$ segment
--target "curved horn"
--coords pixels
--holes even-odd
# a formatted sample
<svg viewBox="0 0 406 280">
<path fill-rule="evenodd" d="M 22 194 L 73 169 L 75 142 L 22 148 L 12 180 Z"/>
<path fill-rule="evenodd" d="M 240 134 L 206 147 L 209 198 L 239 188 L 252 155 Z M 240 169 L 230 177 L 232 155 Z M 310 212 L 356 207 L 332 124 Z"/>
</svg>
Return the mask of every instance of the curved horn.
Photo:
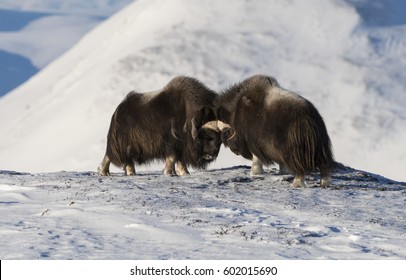
<svg viewBox="0 0 406 280">
<path fill-rule="evenodd" d="M 221 121 L 217 121 L 217 126 L 221 131 L 227 128 L 231 128 L 231 127 L 230 125 L 225 123 Z"/>
<path fill-rule="evenodd" d="M 220 130 L 218 126 L 218 125 L 217 121 L 210 121 L 206 123 L 201 127 L 204 128 L 214 130 L 214 131 L 219 132 Z"/>
<path fill-rule="evenodd" d="M 230 137 L 226 139 L 227 141 L 230 140 L 236 136 L 236 132 L 230 125 L 225 123 L 221 121 L 217 121 L 217 125 L 221 132 L 222 131 L 226 129 L 230 129 L 234 132 L 233 133 Z"/>
<path fill-rule="evenodd" d="M 228 138 L 227 137 L 227 141 L 230 140 L 236 136 L 236 132 L 237 131 L 233 130 L 234 133 Z"/>
<path fill-rule="evenodd" d="M 173 119 L 171 119 L 171 133 L 173 137 L 177 140 L 181 141 L 181 139 L 177 137 L 176 133 L 175 124 L 175 120 Z"/>
<path fill-rule="evenodd" d="M 191 134 L 193 139 L 196 139 L 198 135 L 198 134 L 195 121 L 194 116 L 191 120 L 192 127 L 191 130 Z"/>
</svg>

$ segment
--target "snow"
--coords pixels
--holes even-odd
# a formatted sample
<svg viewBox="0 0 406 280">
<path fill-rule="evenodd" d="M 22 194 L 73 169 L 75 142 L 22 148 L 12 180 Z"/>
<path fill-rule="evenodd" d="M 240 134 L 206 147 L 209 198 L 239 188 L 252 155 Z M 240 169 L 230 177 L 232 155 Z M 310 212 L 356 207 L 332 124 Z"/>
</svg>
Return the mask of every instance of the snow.
<svg viewBox="0 0 406 280">
<path fill-rule="evenodd" d="M 316 174 L 309 176 L 306 188 L 292 189 L 290 185 L 294 177 L 290 175 L 277 175 L 275 169 L 266 169 L 266 175 L 253 178 L 249 176 L 249 166 L 236 167 L 194 172 L 187 177 L 166 176 L 158 172 L 143 172 L 136 176 L 127 177 L 119 172 L 110 177 L 101 177 L 92 172 L 65 172 L 33 174 L 4 171 L 0 172 L 0 206 L 2 214 L 0 225 L 0 259 L 343 259 L 406 259 L 406 221 L 405 204 L 406 184 L 392 181 L 379 176 L 345 167 L 335 170 L 333 177 L 334 186 L 327 188 L 317 187 L 319 178 Z"/>
<path fill-rule="evenodd" d="M 56 0 L 2 0 L 0 4 L 0 9 L 4 9 L 18 11 L 38 12 L 49 13 L 72 14 L 94 15 L 105 16 L 110 15 L 130 2 L 129 0 L 89 0 L 85 1 L 77 0 L 62 0 L 64 1 Z"/>
<path fill-rule="evenodd" d="M 50 23 L 61 26 L 66 19 L 79 29 L 96 23 L 92 20 L 108 14 L 88 14 L 90 7 L 97 2 L 109 6 L 110 1 L 63 1 L 55 6 L 46 0 L 32 0 L 16 9 L 53 14 L 33 20 L 18 31 L 25 36 L 15 37 L 13 48 L 20 42 L 32 47 L 20 49 L 24 56 L 36 56 L 35 65 L 44 67 L 37 75 L 0 99 L 0 171 L 0 207 L 4 217 L 0 221 L 0 259 L 234 259 L 405 259 L 405 184 L 397 181 L 405 181 L 406 145 L 405 77 L 406 23 L 401 14 L 389 11 L 402 9 L 402 1 L 325 0 L 291 1 L 137 0 L 124 8 L 83 36 L 75 46 L 49 64 L 41 53 L 52 53 L 64 37 Z M 333 173 L 333 186 L 325 189 L 316 186 L 317 174 L 308 178 L 309 187 L 302 189 L 290 189 L 292 176 L 278 176 L 270 166 L 265 177 L 249 177 L 249 162 L 223 148 L 218 158 L 208 171 L 194 171 L 187 177 L 168 177 L 161 175 L 162 162 L 136 167 L 138 176 L 125 178 L 117 168 L 113 177 L 99 177 L 94 173 L 104 154 L 109 121 L 115 108 L 129 91 L 149 92 L 161 88 L 176 75 L 194 76 L 218 91 L 255 73 L 273 75 L 284 88 L 297 92 L 313 102 L 325 120 L 338 161 L 357 169 L 343 168 Z M 36 32 L 42 29 L 59 39 L 46 50 L 46 39 Z M 0 47 L 11 40 L 14 33 L 0 35 Z M 78 13 L 67 17 L 52 12 L 52 8 Z M 0 8 L 12 8 L 15 1 L 2 1 Z M 79 14 L 85 15 L 82 22 L 74 18 Z M 31 38 L 44 38 L 31 45 Z M 75 36 L 66 31 L 68 38 Z"/>
<path fill-rule="evenodd" d="M 0 35 L 1 43 L 0 47 L 4 50 L 19 54 L 25 57 L 31 58 L 33 65 L 40 69 L 65 52 L 71 46 L 75 43 L 89 30 L 95 26 L 100 22 L 100 18 L 93 18 L 86 16 L 49 15 L 49 16 L 40 18 L 28 24 L 21 30 L 14 32 L 4 32 Z M 52 40 L 47 39 L 52 36 Z"/>
<path fill-rule="evenodd" d="M 27 80 L 41 69 L 60 56 L 71 47 L 86 33 L 116 11 L 131 1 L 129 0 L 103 1 L 79 1 L 75 0 L 57 1 L 18 0 L 14 1 L 2 0 L 0 4 L 0 54 L 3 54 L 1 58 L 0 97 Z M 21 59 L 29 60 L 24 64 L 18 63 Z"/>
</svg>

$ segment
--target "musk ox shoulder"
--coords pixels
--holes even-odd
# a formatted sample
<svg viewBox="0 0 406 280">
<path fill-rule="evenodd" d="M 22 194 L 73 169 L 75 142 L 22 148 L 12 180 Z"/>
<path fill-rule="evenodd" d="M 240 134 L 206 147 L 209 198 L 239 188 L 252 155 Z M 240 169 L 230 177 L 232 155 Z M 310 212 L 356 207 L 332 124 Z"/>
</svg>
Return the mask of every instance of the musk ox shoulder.
<svg viewBox="0 0 406 280">
<path fill-rule="evenodd" d="M 334 162 L 333 157 L 331 142 L 323 119 L 313 104 L 308 100 L 297 94 L 280 87 L 276 79 L 272 77 L 263 75 L 255 75 L 231 87 L 223 92 L 220 97 L 220 105 L 218 113 L 222 142 L 235 153 L 253 161 L 250 174 L 255 175 L 263 172 L 262 164 L 269 165 L 277 162 L 282 169 L 286 168 L 294 174 L 293 187 L 305 186 L 304 176 L 313 171 L 319 170 L 321 174 L 321 186 L 328 186 L 330 174 Z"/>
<path fill-rule="evenodd" d="M 107 146 L 105 155 L 98 169 L 99 175 L 110 175 L 109 167 L 111 163 L 119 167 L 123 167 L 127 176 L 135 174 L 135 163 L 140 165 L 156 160 L 166 160 L 164 174 L 173 175 L 184 175 L 189 173 L 187 167 L 204 168 L 217 157 L 221 145 L 220 132 L 217 126 L 215 104 L 217 94 L 196 79 L 188 77 L 181 76 L 173 79 L 161 90 L 144 94 L 131 91 L 118 106 L 112 117 L 107 137 Z"/>
</svg>

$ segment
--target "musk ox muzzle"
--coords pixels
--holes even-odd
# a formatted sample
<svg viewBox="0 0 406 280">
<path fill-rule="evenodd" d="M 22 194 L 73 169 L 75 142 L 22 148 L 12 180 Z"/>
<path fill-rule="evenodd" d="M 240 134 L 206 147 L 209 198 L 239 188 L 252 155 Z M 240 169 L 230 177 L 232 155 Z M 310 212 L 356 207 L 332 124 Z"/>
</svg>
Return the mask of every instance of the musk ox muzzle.
<svg viewBox="0 0 406 280">
<path fill-rule="evenodd" d="M 222 142 L 221 141 L 221 132 L 217 125 L 217 121 L 210 121 L 202 125 L 200 129 L 198 129 L 195 123 L 194 118 L 192 121 L 192 137 L 196 143 L 198 147 L 200 147 L 202 151 L 199 151 L 200 157 L 198 161 L 200 165 L 206 165 L 214 161 L 217 157 L 219 153 Z"/>
</svg>

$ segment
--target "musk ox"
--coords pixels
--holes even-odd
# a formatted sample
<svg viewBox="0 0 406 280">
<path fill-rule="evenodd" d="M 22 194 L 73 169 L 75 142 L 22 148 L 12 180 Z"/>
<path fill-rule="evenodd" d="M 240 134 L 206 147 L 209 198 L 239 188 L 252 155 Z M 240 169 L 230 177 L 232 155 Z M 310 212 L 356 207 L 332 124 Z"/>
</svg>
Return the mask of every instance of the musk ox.
<svg viewBox="0 0 406 280">
<path fill-rule="evenodd" d="M 263 170 L 263 164 L 268 165 L 278 163 L 283 171 L 286 168 L 294 174 L 294 179 L 292 187 L 298 187 L 305 186 L 304 176 L 312 171 L 319 170 L 321 174 L 321 186 L 325 187 L 329 185 L 329 175 L 334 163 L 331 144 L 325 124 L 320 114 L 311 102 L 296 93 L 281 88 L 275 78 L 263 75 L 256 75 L 232 86 L 221 94 L 219 101 L 218 118 L 219 116 L 218 126 L 222 132 L 221 136 L 223 144 L 228 147 L 236 154 L 252 160 L 251 175 L 261 174 Z"/>
<path fill-rule="evenodd" d="M 189 173 L 187 167 L 204 168 L 217 157 L 221 145 L 220 132 L 217 126 L 215 104 L 217 94 L 195 79 L 188 77 L 181 76 L 173 79 L 161 90 L 143 94 L 134 92 L 130 92 L 118 106 L 112 117 L 107 137 L 107 146 L 105 155 L 98 169 L 99 175 L 110 175 L 109 167 L 111 163 L 119 167 L 123 167 L 126 175 L 135 175 L 134 163 L 141 164 L 148 163 L 154 160 L 166 160 L 164 174 L 171 175 L 184 175 Z"/>
</svg>

